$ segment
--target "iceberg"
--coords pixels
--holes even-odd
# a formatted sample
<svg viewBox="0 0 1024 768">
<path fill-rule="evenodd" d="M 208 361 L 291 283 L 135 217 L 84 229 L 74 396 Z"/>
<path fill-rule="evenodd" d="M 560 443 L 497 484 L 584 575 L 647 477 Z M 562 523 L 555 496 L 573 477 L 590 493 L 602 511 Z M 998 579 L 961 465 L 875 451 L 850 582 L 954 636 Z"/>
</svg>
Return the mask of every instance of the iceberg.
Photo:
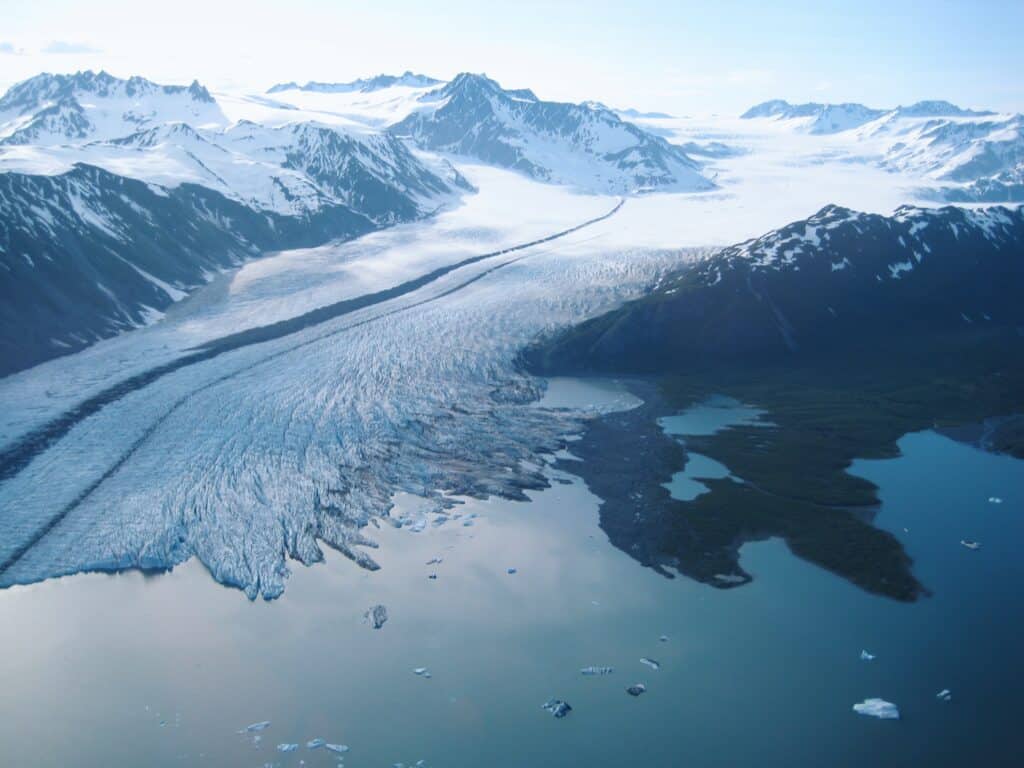
<svg viewBox="0 0 1024 768">
<path fill-rule="evenodd" d="M 338 754 L 342 754 L 347 753 L 350 749 L 349 745 L 329 743 L 324 743 L 324 748 L 329 751 Z"/>
<path fill-rule="evenodd" d="M 388 611 L 384 605 L 378 604 L 368 609 L 364 614 L 364 621 L 368 622 L 374 629 L 381 629 L 388 619 Z"/>
<path fill-rule="evenodd" d="M 641 683 L 637 683 L 626 688 L 627 693 L 635 697 L 639 696 L 645 692 L 646 692 L 646 686 Z"/>
<path fill-rule="evenodd" d="M 879 698 L 868 698 L 862 702 L 853 705 L 853 709 L 856 713 L 881 719 L 900 719 L 899 711 L 896 705 L 892 703 Z"/>
<path fill-rule="evenodd" d="M 253 732 L 257 732 L 262 731 L 266 729 L 270 726 L 271 722 L 269 721 L 261 721 L 249 725 L 244 729 L 238 732 L 240 733 Z"/>
<path fill-rule="evenodd" d="M 862 650 L 860 654 L 860 659 L 864 661 L 873 661 L 876 657 L 875 655 L 870 653 L 866 650 Z"/>
<path fill-rule="evenodd" d="M 641 663 L 649 667 L 654 670 L 659 670 L 661 665 L 658 661 L 645 657 L 640 658 L 640 663 Z"/>
<path fill-rule="evenodd" d="M 312 750 L 320 748 L 326 746 L 326 741 L 321 738 L 315 738 L 309 741 L 308 741 L 306 745 L 308 749 Z"/>
<path fill-rule="evenodd" d="M 296 751 L 300 746 L 296 743 L 281 743 L 277 745 L 277 751 L 284 753 L 288 753 Z"/>
<path fill-rule="evenodd" d="M 589 666 L 581 669 L 580 671 L 583 676 L 605 676 L 614 672 L 614 668 L 609 666 Z"/>
<path fill-rule="evenodd" d="M 950 689 L 942 689 L 935 697 L 944 701 L 951 701 L 952 696 Z"/>
<path fill-rule="evenodd" d="M 555 718 L 560 719 L 565 717 L 573 708 L 566 702 L 555 698 L 551 698 L 541 706 L 541 707 L 551 713 Z"/>
</svg>

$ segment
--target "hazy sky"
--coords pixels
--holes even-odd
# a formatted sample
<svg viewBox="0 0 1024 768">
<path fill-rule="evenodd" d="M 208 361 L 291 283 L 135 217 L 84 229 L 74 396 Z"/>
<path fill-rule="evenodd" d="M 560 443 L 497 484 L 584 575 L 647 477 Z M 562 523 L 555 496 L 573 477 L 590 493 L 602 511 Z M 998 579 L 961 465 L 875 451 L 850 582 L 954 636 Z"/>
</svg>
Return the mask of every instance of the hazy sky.
<svg viewBox="0 0 1024 768">
<path fill-rule="evenodd" d="M 543 98 L 578 101 L 593 98 L 617 107 L 666 110 L 678 114 L 735 113 L 765 99 L 859 101 L 882 107 L 929 98 L 944 98 L 968 106 L 1024 111 L 1024 0 L 956 2 L 906 0 L 731 2 L 684 2 L 637 0 L 492 3 L 443 0 L 356 2 L 347 1 L 179 0 L 152 5 L 105 0 L 3 0 L 0 28 L 0 89 L 42 71 L 61 72 L 103 68 L 118 76 L 139 74 L 164 83 L 186 83 L 195 78 L 212 88 L 264 89 L 278 80 L 339 80 L 408 69 L 443 78 L 464 70 L 486 73 L 508 87 L 531 87 Z"/>
</svg>

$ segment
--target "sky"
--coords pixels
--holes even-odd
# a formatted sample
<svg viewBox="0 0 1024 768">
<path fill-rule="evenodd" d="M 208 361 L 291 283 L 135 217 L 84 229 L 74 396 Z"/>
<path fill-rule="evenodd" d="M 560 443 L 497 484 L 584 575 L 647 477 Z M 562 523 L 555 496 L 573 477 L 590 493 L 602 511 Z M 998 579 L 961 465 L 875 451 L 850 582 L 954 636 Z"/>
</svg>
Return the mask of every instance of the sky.
<svg viewBox="0 0 1024 768">
<path fill-rule="evenodd" d="M 668 0 L 519 2 L 296 0 L 185 0 L 156 4 L 115 0 L 4 0 L 0 23 L 0 90 L 43 71 L 105 70 L 117 76 L 141 75 L 162 83 L 187 83 L 196 79 L 213 90 L 262 91 L 276 82 L 317 80 L 336 82 L 407 69 L 445 79 L 461 71 L 484 72 L 506 87 L 531 87 L 541 98 L 567 101 L 598 100 L 614 107 L 666 111 L 677 115 L 736 114 L 770 97 L 799 101 L 855 101 L 882 108 L 936 97 L 971 107 L 1024 112 L 1024 0 L 808 2 L 802 0 L 693 2 Z"/>
</svg>

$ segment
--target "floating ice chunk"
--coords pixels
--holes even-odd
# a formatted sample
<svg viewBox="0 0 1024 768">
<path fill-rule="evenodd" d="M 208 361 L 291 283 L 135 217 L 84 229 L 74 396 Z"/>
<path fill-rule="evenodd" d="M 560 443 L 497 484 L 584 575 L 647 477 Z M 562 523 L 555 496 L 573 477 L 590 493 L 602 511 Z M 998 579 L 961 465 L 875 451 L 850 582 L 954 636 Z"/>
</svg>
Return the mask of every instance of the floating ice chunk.
<svg viewBox="0 0 1024 768">
<path fill-rule="evenodd" d="M 992 496 L 994 497 L 989 497 L 988 502 L 994 504 L 1001 504 L 1003 500 L 999 497 Z"/>
<path fill-rule="evenodd" d="M 741 575 L 735 574 L 715 574 L 714 578 L 722 583 L 735 584 L 745 583 L 747 579 Z"/>
<path fill-rule="evenodd" d="M 428 669 L 424 667 L 420 667 L 413 670 L 414 674 L 428 679 L 432 677 L 432 676 Z"/>
<path fill-rule="evenodd" d="M 872 654 L 865 650 L 862 650 L 860 654 L 860 659 L 864 661 L 872 661 L 877 657 L 873 654 Z"/>
<path fill-rule="evenodd" d="M 668 642 L 670 638 L 666 635 L 662 635 L 658 638 L 660 642 Z"/>
<path fill-rule="evenodd" d="M 654 670 L 659 670 L 661 665 L 658 661 L 645 657 L 640 658 L 640 663 L 644 664 Z"/>
<path fill-rule="evenodd" d="M 435 557 L 427 561 L 425 565 L 431 565 L 440 564 L 444 561 L 442 557 Z"/>
<path fill-rule="evenodd" d="M 588 676 L 605 676 L 614 672 L 614 668 L 609 666 L 589 666 L 580 669 L 581 675 Z"/>
<path fill-rule="evenodd" d="M 281 743 L 277 745 L 277 751 L 284 753 L 288 753 L 296 751 L 300 746 L 296 743 Z"/>
<path fill-rule="evenodd" d="M 981 544 L 979 542 L 970 540 L 963 540 L 963 538 L 960 542 L 961 545 L 971 550 L 978 550 L 981 548 Z"/>
<path fill-rule="evenodd" d="M 632 696 L 636 697 L 646 692 L 646 686 L 641 683 L 637 683 L 626 688 L 627 693 L 628 693 Z"/>
<path fill-rule="evenodd" d="M 516 574 L 517 572 L 517 568 L 513 567 L 509 567 L 508 569 L 507 567 L 507 574 L 512 575 Z"/>
<path fill-rule="evenodd" d="M 541 706 L 555 717 L 559 719 L 565 717 L 573 708 L 566 702 L 555 698 L 551 698 Z"/>
<path fill-rule="evenodd" d="M 951 695 L 951 691 L 948 689 L 942 689 L 935 697 L 939 699 L 945 701 L 951 701 L 952 696 Z"/>
<path fill-rule="evenodd" d="M 337 754 L 342 754 L 347 753 L 350 749 L 349 745 L 340 744 L 326 743 L 322 746 L 327 750 Z"/>
<path fill-rule="evenodd" d="M 253 733 L 265 730 L 270 726 L 271 722 L 269 721 L 262 721 L 260 722 L 252 723 L 241 730 L 237 732 L 241 734 L 246 733 Z"/>
<path fill-rule="evenodd" d="M 869 698 L 860 703 L 853 705 L 853 709 L 856 713 L 881 719 L 900 719 L 899 711 L 896 705 L 879 698 Z"/>
<path fill-rule="evenodd" d="M 315 738 L 309 741 L 308 741 L 306 745 L 308 749 L 316 749 L 326 746 L 326 741 L 321 738 Z"/>
<path fill-rule="evenodd" d="M 381 604 L 377 604 L 368 609 L 364 614 L 364 620 L 370 624 L 375 629 L 380 629 L 388 619 L 388 613 L 385 606 Z"/>
</svg>

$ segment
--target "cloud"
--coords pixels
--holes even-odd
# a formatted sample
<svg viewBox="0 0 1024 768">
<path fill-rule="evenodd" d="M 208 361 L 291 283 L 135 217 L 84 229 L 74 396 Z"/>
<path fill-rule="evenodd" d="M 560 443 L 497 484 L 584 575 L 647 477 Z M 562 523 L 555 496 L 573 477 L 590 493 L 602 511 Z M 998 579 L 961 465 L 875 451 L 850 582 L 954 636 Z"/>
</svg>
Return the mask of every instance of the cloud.
<svg viewBox="0 0 1024 768">
<path fill-rule="evenodd" d="M 12 42 L 0 42 L 0 55 L 20 55 L 23 53 L 23 49 L 17 48 Z"/>
<path fill-rule="evenodd" d="M 99 53 L 100 50 L 90 45 L 85 43 L 62 41 L 52 41 L 42 49 L 42 52 L 48 54 L 78 54 Z"/>
</svg>

